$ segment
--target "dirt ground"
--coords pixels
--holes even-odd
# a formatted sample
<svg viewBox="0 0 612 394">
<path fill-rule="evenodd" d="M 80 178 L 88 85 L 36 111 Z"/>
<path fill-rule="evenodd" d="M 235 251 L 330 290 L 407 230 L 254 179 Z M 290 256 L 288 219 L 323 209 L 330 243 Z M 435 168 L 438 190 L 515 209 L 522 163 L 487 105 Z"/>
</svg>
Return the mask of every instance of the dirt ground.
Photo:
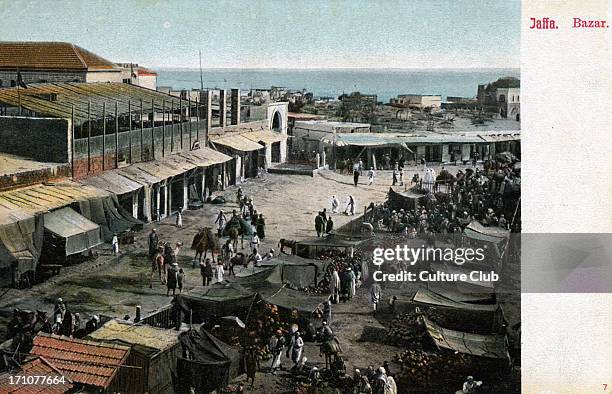
<svg viewBox="0 0 612 394">
<path fill-rule="evenodd" d="M 6 289 L 0 299 L 0 336 L 4 334 L 12 309 L 16 307 L 51 311 L 56 298 L 61 297 L 72 312 L 79 312 L 83 321 L 93 314 L 101 314 L 115 317 L 134 316 L 136 305 L 140 305 L 145 315 L 170 302 L 171 297 L 167 296 L 165 286 L 155 279 L 151 290 L 149 284 L 150 264 L 147 257 L 147 240 L 150 229 L 156 227 L 161 241 L 183 242 L 185 246 L 178 256 L 179 265 L 186 271 L 184 290 L 188 291 L 201 281 L 198 268 L 191 268 L 193 253 L 189 248 L 193 236 L 199 227 L 212 226 L 219 209 L 231 212 L 238 205 L 234 202 L 237 187 L 233 186 L 222 193 L 228 202 L 223 205 L 206 204 L 203 209 L 184 212 L 183 228 L 176 228 L 173 216 L 161 222 L 148 224 L 138 233 L 134 244 L 122 246 L 119 258 L 112 256 L 108 245 L 98 251 L 99 257 L 74 266 L 63 268 L 61 274 L 28 290 Z M 367 177 L 361 177 L 357 188 L 352 184 L 352 176 L 342 175 L 329 171 L 321 171 L 313 177 L 267 174 L 260 178 L 248 180 L 241 184 L 244 193 L 252 197 L 256 210 L 267 218 L 266 235 L 262 250 L 276 249 L 279 238 L 302 239 L 315 236 L 314 218 L 318 211 L 325 208 L 330 212 L 330 196 L 339 196 L 343 210 L 349 193 L 354 196 L 360 211 L 371 202 L 383 202 L 390 185 L 392 176 L 390 171 L 378 171 L 374 185 L 367 186 Z M 382 315 L 375 318 L 371 313 L 368 297 L 369 289 L 359 289 L 352 303 L 334 305 L 332 327 L 338 336 L 346 358 L 347 372 L 356 367 L 365 368 L 369 365 L 378 366 L 401 349 L 384 344 L 384 323 L 391 317 Z M 248 392 L 283 392 L 287 382 L 283 372 L 276 376 L 266 373 L 264 368 L 258 375 L 255 387 Z M 315 344 L 306 344 L 304 354 L 310 361 L 324 367 L 324 363 Z M 341 226 L 354 218 L 341 213 L 334 215 L 335 228 Z M 416 172 L 423 173 L 420 167 L 405 168 L 405 176 L 408 180 Z M 466 167 L 451 166 L 446 168 L 453 172 Z M 289 361 L 285 359 L 284 364 L 289 367 Z"/>
</svg>

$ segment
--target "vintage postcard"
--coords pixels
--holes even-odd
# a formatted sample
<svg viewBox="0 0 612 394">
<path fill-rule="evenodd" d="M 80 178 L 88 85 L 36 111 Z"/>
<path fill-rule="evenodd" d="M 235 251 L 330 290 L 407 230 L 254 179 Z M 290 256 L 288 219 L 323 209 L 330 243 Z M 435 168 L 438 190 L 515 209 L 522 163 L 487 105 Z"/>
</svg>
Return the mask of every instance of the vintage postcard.
<svg viewBox="0 0 612 394">
<path fill-rule="evenodd" d="M 608 293 L 607 272 L 604 234 L 598 238 L 533 226 L 559 214 L 561 196 L 546 199 L 551 208 L 535 209 L 553 175 L 534 186 L 534 163 L 522 159 L 533 148 L 521 138 L 539 138 L 536 122 L 546 123 L 525 100 L 542 94 L 544 77 L 536 79 L 534 47 L 567 29 L 607 29 L 606 12 L 569 16 L 569 10 L 517 1 L 135 1 L 0 1 L 0 337 L 0 393 L 459 393 L 596 392 L 610 390 L 603 376 L 597 386 L 564 387 L 533 375 L 522 385 L 524 359 L 532 372 L 538 344 L 523 345 L 522 306 L 538 321 L 526 299 L 553 293 Z M 557 364 L 548 376 L 564 374 Z M 524 127 L 523 108 L 531 127 Z"/>
</svg>

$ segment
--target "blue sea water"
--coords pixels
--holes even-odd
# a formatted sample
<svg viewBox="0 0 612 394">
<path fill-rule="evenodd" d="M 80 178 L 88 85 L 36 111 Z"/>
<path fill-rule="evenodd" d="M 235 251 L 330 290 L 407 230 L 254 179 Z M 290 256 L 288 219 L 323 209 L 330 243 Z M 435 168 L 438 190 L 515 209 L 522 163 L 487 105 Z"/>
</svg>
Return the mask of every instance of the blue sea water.
<svg viewBox="0 0 612 394">
<path fill-rule="evenodd" d="M 475 97 L 478 85 L 494 81 L 501 77 L 510 76 L 519 77 L 520 73 L 519 69 L 447 69 L 425 70 L 412 69 L 408 70 L 387 69 L 265 69 L 203 69 L 204 88 L 238 88 L 245 90 L 278 86 L 294 89 L 305 89 L 314 93 L 315 97 L 336 97 L 343 93 L 358 91 L 369 94 L 377 94 L 379 101 L 385 102 L 399 94 L 437 94 L 442 95 L 443 100 L 448 96 Z M 158 86 L 169 86 L 175 89 L 191 89 L 200 87 L 200 71 L 192 69 L 158 69 Z"/>
</svg>

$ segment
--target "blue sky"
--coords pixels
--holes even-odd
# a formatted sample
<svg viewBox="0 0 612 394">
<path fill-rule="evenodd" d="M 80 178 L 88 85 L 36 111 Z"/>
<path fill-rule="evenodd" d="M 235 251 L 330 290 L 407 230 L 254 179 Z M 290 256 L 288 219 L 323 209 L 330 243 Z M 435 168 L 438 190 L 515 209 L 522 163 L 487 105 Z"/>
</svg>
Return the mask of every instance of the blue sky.
<svg viewBox="0 0 612 394">
<path fill-rule="evenodd" d="M 203 68 L 480 68 L 492 67 L 510 68 L 519 66 L 520 35 L 520 0 L 475 1 L 359 0 L 337 1 L 298 0 L 203 1 L 189 0 L 164 1 L 160 0 L 88 1 L 68 0 L 30 1 L 0 0 L 0 39 L 10 41 L 28 40 L 73 42 L 114 61 L 135 62 L 153 67 L 198 67 L 198 50 L 202 50 Z"/>
</svg>

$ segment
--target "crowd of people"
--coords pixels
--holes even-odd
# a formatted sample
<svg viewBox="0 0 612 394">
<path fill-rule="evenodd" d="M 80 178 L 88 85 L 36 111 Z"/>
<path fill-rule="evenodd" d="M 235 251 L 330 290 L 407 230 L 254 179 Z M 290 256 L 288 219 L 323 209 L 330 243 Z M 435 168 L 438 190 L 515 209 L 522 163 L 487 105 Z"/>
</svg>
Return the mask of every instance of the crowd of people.
<svg viewBox="0 0 612 394">
<path fill-rule="evenodd" d="M 370 204 L 365 218 L 378 230 L 385 230 L 393 232 L 402 232 L 413 238 L 419 234 L 428 233 L 452 233 L 461 232 L 472 220 L 477 220 L 485 226 L 495 226 L 515 232 L 519 231 L 520 220 L 517 214 L 518 210 L 518 194 L 508 194 L 520 184 L 520 176 L 509 166 L 490 167 L 486 170 L 474 169 L 468 169 L 464 172 L 459 170 L 453 181 L 452 190 L 448 193 L 434 193 L 430 190 L 419 190 L 424 193 L 420 204 L 412 209 L 394 209 L 389 201 L 379 205 Z M 441 175 L 450 175 L 446 169 L 442 168 Z"/>
</svg>

